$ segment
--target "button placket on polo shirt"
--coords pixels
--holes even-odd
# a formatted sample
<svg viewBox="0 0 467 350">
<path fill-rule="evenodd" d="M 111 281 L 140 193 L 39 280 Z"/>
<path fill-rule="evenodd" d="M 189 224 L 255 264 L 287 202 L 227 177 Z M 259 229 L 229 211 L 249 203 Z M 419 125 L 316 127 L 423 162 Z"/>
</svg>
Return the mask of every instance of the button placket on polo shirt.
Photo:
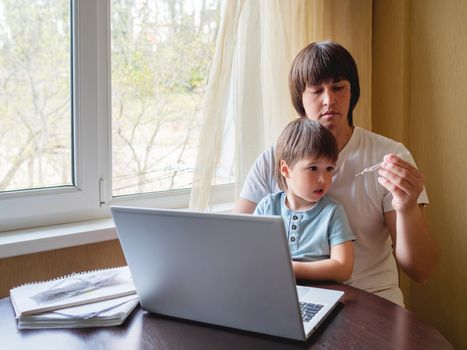
<svg viewBox="0 0 467 350">
<path fill-rule="evenodd" d="M 299 234 L 299 228 L 301 220 L 302 214 L 294 213 L 289 216 L 289 234 L 288 241 L 289 247 L 291 252 L 294 252 L 298 250 Z"/>
</svg>

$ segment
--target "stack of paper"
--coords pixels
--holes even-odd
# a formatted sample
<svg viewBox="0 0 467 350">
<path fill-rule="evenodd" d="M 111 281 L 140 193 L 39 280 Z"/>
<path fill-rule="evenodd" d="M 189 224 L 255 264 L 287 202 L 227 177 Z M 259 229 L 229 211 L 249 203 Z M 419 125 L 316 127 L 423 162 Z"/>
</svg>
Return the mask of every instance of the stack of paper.
<svg viewBox="0 0 467 350">
<path fill-rule="evenodd" d="M 128 296 L 67 308 L 57 310 L 48 312 L 18 317 L 18 329 L 48 328 L 71 328 L 94 327 L 114 326 L 122 324 L 127 317 L 139 302 L 138 298 L 134 295 Z"/>
<path fill-rule="evenodd" d="M 10 295 L 18 323 L 18 328 L 22 329 L 29 328 L 71 328 L 105 326 L 112 326 L 121 324 L 136 306 L 139 302 L 128 267 L 122 267 L 70 275 L 54 280 L 24 285 L 10 290 Z"/>
</svg>

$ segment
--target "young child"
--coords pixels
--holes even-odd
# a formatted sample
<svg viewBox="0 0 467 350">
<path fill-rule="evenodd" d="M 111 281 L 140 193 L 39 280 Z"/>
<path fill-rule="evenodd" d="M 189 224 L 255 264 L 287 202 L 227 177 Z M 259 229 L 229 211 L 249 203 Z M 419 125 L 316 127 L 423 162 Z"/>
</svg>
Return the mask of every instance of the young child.
<svg viewBox="0 0 467 350">
<path fill-rule="evenodd" d="M 332 177 L 338 156 L 338 148 L 335 138 L 332 133 L 318 122 L 305 118 L 299 118 L 289 123 L 278 139 L 275 152 L 275 174 L 279 187 L 282 191 L 268 195 L 260 201 L 255 211 L 255 215 L 279 215 L 283 218 L 292 259 L 293 268 L 297 279 L 347 281 L 351 276 L 354 258 L 352 240 L 355 239 L 342 206 L 325 195 L 332 183 Z"/>
</svg>

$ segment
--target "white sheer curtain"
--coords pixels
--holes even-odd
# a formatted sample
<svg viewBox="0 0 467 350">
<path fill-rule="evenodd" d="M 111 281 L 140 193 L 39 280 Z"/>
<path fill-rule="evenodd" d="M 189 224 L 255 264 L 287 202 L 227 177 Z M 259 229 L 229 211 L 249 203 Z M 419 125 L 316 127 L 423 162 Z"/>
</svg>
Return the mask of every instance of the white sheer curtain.
<svg viewBox="0 0 467 350">
<path fill-rule="evenodd" d="M 227 106 L 231 106 L 235 120 L 236 136 L 236 152 L 239 182 L 244 178 L 257 155 L 268 146 L 275 143 L 276 138 L 286 123 L 297 116 L 291 104 L 288 89 L 288 73 L 292 60 L 301 48 L 313 41 L 331 39 L 339 42 L 350 51 L 356 60 L 359 69 L 361 88 L 361 97 L 354 114 L 354 122 L 363 127 L 371 129 L 371 17 L 372 13 L 371 0 L 237 0 L 227 0 L 224 5 L 215 56 L 204 101 L 203 122 L 190 201 L 190 208 L 204 211 L 208 206 L 217 163 L 222 152 L 222 142 Z"/>
<path fill-rule="evenodd" d="M 211 184 L 215 174 L 216 167 L 222 152 L 222 139 L 227 111 L 232 94 L 232 74 L 234 67 L 234 59 L 237 40 L 238 22 L 246 0 L 230 1 L 223 1 L 220 27 L 216 43 L 216 49 L 210 73 L 207 89 L 203 100 L 202 123 L 196 162 L 193 177 L 192 189 L 190 199 L 190 209 L 204 210 L 208 205 L 211 191 Z"/>
</svg>

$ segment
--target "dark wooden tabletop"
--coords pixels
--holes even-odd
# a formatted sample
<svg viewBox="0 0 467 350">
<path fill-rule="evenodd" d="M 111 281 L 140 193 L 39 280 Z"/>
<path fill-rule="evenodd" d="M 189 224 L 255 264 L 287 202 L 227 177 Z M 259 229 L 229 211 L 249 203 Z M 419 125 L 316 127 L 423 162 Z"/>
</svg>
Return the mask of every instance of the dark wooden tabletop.
<svg viewBox="0 0 467 350">
<path fill-rule="evenodd" d="M 304 343 L 239 331 L 150 314 L 137 307 L 122 326 L 104 328 L 68 329 L 17 330 L 14 312 L 9 298 L 0 299 L 0 349 L 37 349 L 41 350 L 58 349 L 226 349 L 393 349 L 419 349 L 430 350 L 452 349 L 450 343 L 432 326 L 422 321 L 413 313 L 384 299 L 358 289 L 338 284 L 320 284 L 319 287 L 342 290 L 345 294 L 339 305 L 311 337 Z"/>
</svg>

